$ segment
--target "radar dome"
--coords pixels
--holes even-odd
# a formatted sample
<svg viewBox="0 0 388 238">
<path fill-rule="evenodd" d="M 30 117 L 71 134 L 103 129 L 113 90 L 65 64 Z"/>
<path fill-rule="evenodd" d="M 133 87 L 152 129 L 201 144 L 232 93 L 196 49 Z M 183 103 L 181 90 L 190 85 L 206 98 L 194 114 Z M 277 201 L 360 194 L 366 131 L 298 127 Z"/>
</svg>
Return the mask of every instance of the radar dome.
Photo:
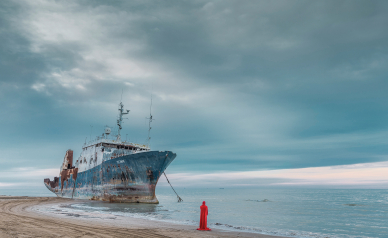
<svg viewBox="0 0 388 238">
<path fill-rule="evenodd" d="M 107 127 L 105 129 L 105 134 L 108 135 L 111 133 L 111 128 Z"/>
</svg>

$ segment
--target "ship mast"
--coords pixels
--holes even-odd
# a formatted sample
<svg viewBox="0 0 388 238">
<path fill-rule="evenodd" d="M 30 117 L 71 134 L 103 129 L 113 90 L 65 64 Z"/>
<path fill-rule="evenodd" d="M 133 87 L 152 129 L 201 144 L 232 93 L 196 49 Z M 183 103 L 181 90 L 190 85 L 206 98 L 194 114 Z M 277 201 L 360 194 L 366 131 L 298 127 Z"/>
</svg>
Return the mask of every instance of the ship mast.
<svg viewBox="0 0 388 238">
<path fill-rule="evenodd" d="M 120 131 L 122 128 L 121 123 L 122 125 L 122 120 L 123 120 L 122 116 L 128 114 L 130 110 L 124 110 L 123 108 L 124 106 L 122 102 L 120 102 L 119 107 L 119 118 L 117 120 L 118 130 L 117 141 L 121 141 L 121 138 Z M 124 112 L 125 111 L 127 112 Z"/>
<path fill-rule="evenodd" d="M 152 97 L 151 95 L 151 99 L 150 112 L 150 117 L 145 119 L 149 119 L 149 126 L 148 133 L 147 142 L 147 146 L 149 149 L 150 139 L 151 139 L 150 134 L 151 126 L 151 122 L 154 120 L 152 114 L 151 115 L 152 101 Z"/>
</svg>

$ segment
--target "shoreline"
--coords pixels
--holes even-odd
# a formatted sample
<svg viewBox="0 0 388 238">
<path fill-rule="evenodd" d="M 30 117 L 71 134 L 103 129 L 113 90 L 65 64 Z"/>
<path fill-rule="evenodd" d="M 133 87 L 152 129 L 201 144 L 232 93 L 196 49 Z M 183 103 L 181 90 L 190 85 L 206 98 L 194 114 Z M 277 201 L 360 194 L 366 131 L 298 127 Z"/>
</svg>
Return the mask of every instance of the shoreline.
<svg viewBox="0 0 388 238">
<path fill-rule="evenodd" d="M 156 221 L 137 218 L 108 215 L 93 216 L 91 212 L 86 215 L 59 213 L 52 213 L 44 211 L 43 207 L 64 204 L 80 203 L 80 200 L 76 200 L 53 197 L 4 196 L 0 195 L 0 237 L 55 237 L 59 236 L 76 237 L 179 237 L 246 237 L 269 238 L 284 238 L 284 236 L 276 236 L 245 232 L 229 231 L 218 229 L 214 229 L 211 231 L 197 231 L 195 226 L 189 225 L 183 225 L 160 221 Z"/>
</svg>

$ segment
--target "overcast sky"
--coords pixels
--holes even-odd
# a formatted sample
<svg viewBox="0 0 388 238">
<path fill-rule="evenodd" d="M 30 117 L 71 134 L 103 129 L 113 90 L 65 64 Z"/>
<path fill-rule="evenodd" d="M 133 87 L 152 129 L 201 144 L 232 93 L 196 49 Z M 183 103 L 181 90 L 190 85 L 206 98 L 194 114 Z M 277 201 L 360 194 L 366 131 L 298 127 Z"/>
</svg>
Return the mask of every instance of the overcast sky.
<svg viewBox="0 0 388 238">
<path fill-rule="evenodd" d="M 279 1 L 88 1 L 0 0 L 0 150 L 0 186 L 19 184 L 32 177 L 40 183 L 45 176 L 55 176 L 67 149 L 73 149 L 77 158 L 86 137 L 102 135 L 105 124 L 114 127 L 122 91 L 125 108 L 131 110 L 123 126 L 123 136 L 135 142 L 144 143 L 147 137 L 147 124 L 151 95 L 153 99 L 152 149 L 176 151 L 177 158 L 166 171 L 174 177 L 183 178 L 216 174 L 235 177 L 254 173 L 258 183 L 266 183 L 267 179 L 281 179 L 281 183 L 300 181 L 307 178 L 284 177 L 287 171 L 304 171 L 319 167 L 321 172 L 331 168 L 353 168 L 359 166 L 388 169 L 384 161 L 388 161 L 388 1 Z M 388 174 L 372 180 L 388 188 Z"/>
</svg>

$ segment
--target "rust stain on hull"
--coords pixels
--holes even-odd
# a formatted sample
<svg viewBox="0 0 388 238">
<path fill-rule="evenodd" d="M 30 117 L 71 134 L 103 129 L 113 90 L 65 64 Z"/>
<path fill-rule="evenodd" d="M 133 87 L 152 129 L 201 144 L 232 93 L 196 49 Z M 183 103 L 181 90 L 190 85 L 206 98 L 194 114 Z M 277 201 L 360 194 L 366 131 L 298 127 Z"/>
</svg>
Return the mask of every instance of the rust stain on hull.
<svg viewBox="0 0 388 238">
<path fill-rule="evenodd" d="M 97 200 L 122 203 L 158 203 L 155 193 L 155 188 L 160 176 L 171 162 L 175 159 L 176 154 L 169 151 L 160 152 L 158 151 L 150 151 L 134 154 L 119 156 L 115 158 L 107 160 L 87 170 L 80 172 L 78 168 L 73 165 L 73 150 L 67 150 L 60 172 L 59 177 L 55 177 L 53 181 L 47 178 L 44 182 L 47 188 L 59 197 L 64 197 L 68 198 Z"/>
</svg>

